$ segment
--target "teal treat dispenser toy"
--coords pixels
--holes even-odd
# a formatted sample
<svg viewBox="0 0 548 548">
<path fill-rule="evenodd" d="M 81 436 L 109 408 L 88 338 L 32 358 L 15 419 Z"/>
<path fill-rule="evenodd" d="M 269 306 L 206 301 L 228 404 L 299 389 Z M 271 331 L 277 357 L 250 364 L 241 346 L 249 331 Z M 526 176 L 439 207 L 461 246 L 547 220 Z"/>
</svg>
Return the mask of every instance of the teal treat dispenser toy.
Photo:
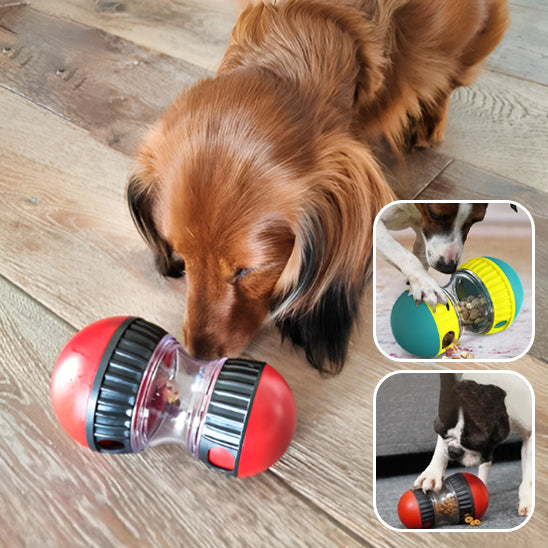
<svg viewBox="0 0 548 548">
<path fill-rule="evenodd" d="M 392 333 L 398 344 L 409 353 L 421 358 L 435 358 L 459 339 L 465 330 L 477 334 L 489 334 L 501 331 L 510 326 L 521 310 L 524 297 L 523 286 L 519 277 L 513 268 L 502 260 L 489 257 L 480 257 L 472 259 L 461 265 L 451 277 L 447 285 L 442 288 L 446 295 L 448 302 L 447 307 L 439 303 L 434 310 L 429 304 L 422 302 L 417 305 L 412 297 L 407 291 L 401 294 L 393 306 L 390 320 Z"/>
</svg>

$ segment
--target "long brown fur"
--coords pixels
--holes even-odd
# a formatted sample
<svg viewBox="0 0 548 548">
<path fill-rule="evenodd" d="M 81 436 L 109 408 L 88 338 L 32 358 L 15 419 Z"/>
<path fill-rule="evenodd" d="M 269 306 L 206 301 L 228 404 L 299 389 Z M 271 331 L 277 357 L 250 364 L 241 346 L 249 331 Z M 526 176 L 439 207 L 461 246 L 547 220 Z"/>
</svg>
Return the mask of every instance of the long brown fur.
<svg viewBox="0 0 548 548">
<path fill-rule="evenodd" d="M 482 60 L 495 48 L 509 23 L 506 0 L 289 0 L 254 2 L 238 18 L 229 46 L 215 78 L 207 79 L 184 91 L 166 111 L 144 143 L 128 188 L 129 203 L 137 226 L 155 253 L 160 272 L 172 276 L 187 275 L 187 299 L 183 330 L 186 346 L 192 354 L 205 358 L 241 352 L 270 313 L 283 336 L 304 349 L 309 362 L 322 371 L 338 372 L 345 359 L 350 332 L 358 316 L 358 304 L 370 266 L 373 222 L 377 212 L 394 198 L 368 145 L 384 138 L 396 151 L 412 145 L 425 146 L 442 140 L 450 94 L 455 87 L 472 83 Z"/>
</svg>

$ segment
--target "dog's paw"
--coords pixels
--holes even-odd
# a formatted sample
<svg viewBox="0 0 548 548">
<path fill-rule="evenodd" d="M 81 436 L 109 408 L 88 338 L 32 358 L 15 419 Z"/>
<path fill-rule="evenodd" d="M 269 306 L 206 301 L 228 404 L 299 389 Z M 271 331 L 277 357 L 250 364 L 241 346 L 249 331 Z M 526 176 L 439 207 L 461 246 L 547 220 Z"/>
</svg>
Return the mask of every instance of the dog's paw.
<svg viewBox="0 0 548 548">
<path fill-rule="evenodd" d="M 523 516 L 527 516 L 531 510 L 533 505 L 532 495 L 532 491 L 531 486 L 528 485 L 526 486 L 521 485 L 519 490 L 519 494 L 518 515 Z"/>
<path fill-rule="evenodd" d="M 419 276 L 413 277 L 409 279 L 410 289 L 411 294 L 416 303 L 425 302 L 431 306 L 435 313 L 436 306 L 439 302 L 443 305 L 447 305 L 447 296 L 437 282 L 425 272 Z"/>
<path fill-rule="evenodd" d="M 425 494 L 427 491 L 434 490 L 437 494 L 441 489 L 443 481 L 443 475 L 440 470 L 432 467 L 427 467 L 422 473 L 415 481 L 413 485 L 413 489 L 421 489 Z"/>
</svg>

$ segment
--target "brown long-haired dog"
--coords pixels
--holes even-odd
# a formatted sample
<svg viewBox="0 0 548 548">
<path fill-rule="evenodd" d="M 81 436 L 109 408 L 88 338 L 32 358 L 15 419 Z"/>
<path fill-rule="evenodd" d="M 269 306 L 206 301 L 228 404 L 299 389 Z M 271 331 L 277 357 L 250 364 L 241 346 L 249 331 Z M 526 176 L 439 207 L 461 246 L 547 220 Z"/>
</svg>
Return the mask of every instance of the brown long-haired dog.
<svg viewBox="0 0 548 548">
<path fill-rule="evenodd" d="M 170 277 L 186 274 L 187 299 L 183 330 L 186 346 L 192 354 L 203 358 L 241 352 L 270 313 L 282 335 L 303 348 L 310 363 L 322 371 L 338 372 L 345 359 L 350 332 L 357 318 L 358 304 L 370 265 L 373 221 L 378 211 L 394 198 L 367 143 L 384 138 L 396 149 L 442 141 L 450 91 L 472 81 L 480 63 L 499 42 L 509 22 L 506 0 L 339 0 L 279 0 L 254 3 L 239 16 L 229 46 L 216 77 L 201 81 L 181 94 L 167 110 L 144 143 L 127 192 L 135 224 L 155 253 L 159 270 Z"/>
</svg>

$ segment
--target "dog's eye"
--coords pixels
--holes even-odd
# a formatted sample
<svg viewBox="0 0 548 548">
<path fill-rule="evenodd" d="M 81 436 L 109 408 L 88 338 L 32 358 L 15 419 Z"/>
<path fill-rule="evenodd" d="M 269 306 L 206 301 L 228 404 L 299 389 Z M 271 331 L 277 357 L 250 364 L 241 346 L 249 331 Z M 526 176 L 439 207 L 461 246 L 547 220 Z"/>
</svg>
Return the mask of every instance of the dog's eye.
<svg viewBox="0 0 548 548">
<path fill-rule="evenodd" d="M 427 207 L 428 213 L 429 215 L 432 220 L 436 222 L 441 223 L 447 222 L 450 218 L 451 217 L 447 215 L 434 213 L 430 206 Z"/>
<path fill-rule="evenodd" d="M 233 281 L 236 281 L 245 277 L 254 270 L 251 268 L 238 268 L 235 272 L 233 277 Z"/>
<path fill-rule="evenodd" d="M 185 263 L 183 259 L 176 252 L 172 251 L 170 257 L 168 268 L 168 276 L 170 277 L 179 278 L 185 276 L 186 272 L 185 271 Z"/>
<path fill-rule="evenodd" d="M 439 215 L 432 212 L 430 212 L 430 217 L 435 221 L 440 223 L 446 220 L 447 217 L 443 215 Z"/>
</svg>

